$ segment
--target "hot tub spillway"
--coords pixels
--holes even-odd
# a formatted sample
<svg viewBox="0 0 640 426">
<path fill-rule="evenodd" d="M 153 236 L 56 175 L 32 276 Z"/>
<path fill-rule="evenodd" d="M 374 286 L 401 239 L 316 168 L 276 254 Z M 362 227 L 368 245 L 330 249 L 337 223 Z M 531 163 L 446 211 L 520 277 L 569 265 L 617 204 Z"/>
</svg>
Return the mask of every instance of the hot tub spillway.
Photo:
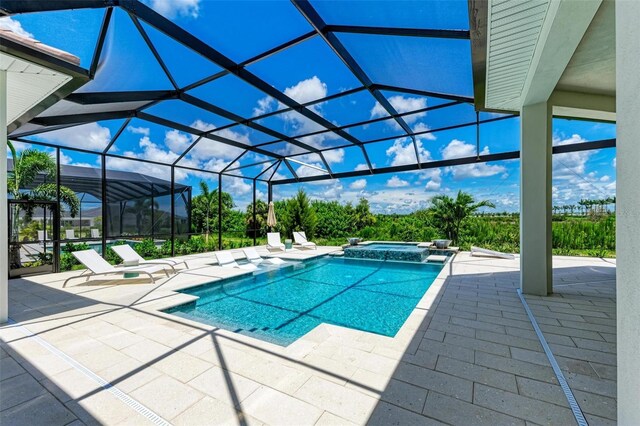
<svg viewBox="0 0 640 426">
<path fill-rule="evenodd" d="M 372 244 L 344 247 L 344 256 L 350 258 L 402 261 L 415 262 L 420 263 L 424 261 L 429 254 L 429 248 L 420 248 L 416 245 L 404 244 Z"/>
</svg>

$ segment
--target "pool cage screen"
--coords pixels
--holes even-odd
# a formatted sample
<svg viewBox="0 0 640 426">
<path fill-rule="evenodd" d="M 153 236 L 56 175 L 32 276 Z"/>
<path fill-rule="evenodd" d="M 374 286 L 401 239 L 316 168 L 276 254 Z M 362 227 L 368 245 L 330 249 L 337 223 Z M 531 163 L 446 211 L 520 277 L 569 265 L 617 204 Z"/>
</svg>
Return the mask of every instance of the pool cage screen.
<svg viewBox="0 0 640 426">
<path fill-rule="evenodd" d="M 239 44 L 232 55 L 217 48 L 218 41 L 196 28 L 183 27 L 138 0 L 2 1 L 0 15 L 62 13 L 68 10 L 101 12 L 92 58 L 87 68 L 70 67 L 90 81 L 38 115 L 22 117 L 9 125 L 9 139 L 56 152 L 59 184 L 88 185 L 77 192 L 87 194 L 102 214 L 98 238 L 104 254 L 109 239 L 125 237 L 161 237 L 170 240 L 173 255 L 175 239 L 191 234 L 191 186 L 179 182 L 179 173 L 193 173 L 217 183 L 217 246 L 222 247 L 223 176 L 250 181 L 254 224 L 258 184 L 267 186 L 268 202 L 273 198 L 273 186 L 513 159 L 519 158 L 518 141 L 492 145 L 492 153 L 480 148 L 480 129 L 518 118 L 516 114 L 477 112 L 474 107 L 467 8 L 446 12 L 461 19 L 455 22 L 433 21 L 432 16 L 444 16 L 436 2 L 398 4 L 378 2 L 341 17 L 342 9 L 329 3 L 299 0 L 273 5 L 274 13 L 285 12 L 288 20 L 300 24 L 298 34 L 247 58 Z M 296 75 L 295 58 L 303 57 L 309 62 L 328 60 L 343 72 L 340 77 L 353 84 L 308 100 L 296 97 L 279 78 Z M 457 158 L 437 158 L 426 151 L 436 134 L 449 134 L 457 129 L 475 129 L 475 153 Z M 133 149 L 129 138 L 145 126 L 155 126 L 181 140 L 171 146 L 170 155 L 156 156 Z M 81 179 L 71 183 L 61 162 L 61 149 L 95 157 L 100 166 L 91 170 L 93 181 Z M 155 62 L 158 80 L 165 79 L 164 88 L 136 85 L 135 72 L 118 55 L 147 55 Z M 98 123 L 113 130 L 103 146 L 89 148 L 73 141 L 73 130 Z M 109 164 L 135 162 L 164 170 L 162 179 L 150 171 L 133 178 Z M 615 139 L 554 147 L 555 152 L 615 147 Z M 235 105 L 219 94 L 224 87 L 232 87 L 238 94 L 254 94 L 252 105 Z M 394 144 L 410 152 L 408 161 L 390 164 L 381 158 Z M 276 77 L 260 68 L 267 62 L 283 65 Z M 335 157 L 359 158 L 358 164 L 335 163 Z M 356 105 L 367 105 L 359 114 L 347 115 Z M 188 75 L 176 62 L 193 64 Z M 272 107 L 252 110 L 256 100 Z M 65 138 L 43 140 L 57 132 Z M 272 30 L 289 34 L 286 26 Z M 404 99 L 414 100 L 408 107 L 399 101 Z M 426 115 L 429 125 L 416 121 Z M 386 26 L 386 22 L 398 22 L 398 26 Z M 10 42 L 2 48 L 12 50 Z M 376 49 L 376 57 L 367 53 Z"/>
</svg>

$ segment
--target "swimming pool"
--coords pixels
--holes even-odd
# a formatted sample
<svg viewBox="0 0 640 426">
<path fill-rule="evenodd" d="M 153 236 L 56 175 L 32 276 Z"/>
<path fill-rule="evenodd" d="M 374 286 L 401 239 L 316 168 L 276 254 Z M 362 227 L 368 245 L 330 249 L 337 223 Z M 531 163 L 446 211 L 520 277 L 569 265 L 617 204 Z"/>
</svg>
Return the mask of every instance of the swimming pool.
<svg viewBox="0 0 640 426">
<path fill-rule="evenodd" d="M 200 298 L 196 301 L 170 309 L 166 312 L 281 345 L 287 346 L 322 323 L 327 323 L 394 337 L 443 267 L 439 265 L 403 263 L 331 258 L 321 258 L 286 267 L 235 279 L 213 283 L 182 291 Z"/>
</svg>

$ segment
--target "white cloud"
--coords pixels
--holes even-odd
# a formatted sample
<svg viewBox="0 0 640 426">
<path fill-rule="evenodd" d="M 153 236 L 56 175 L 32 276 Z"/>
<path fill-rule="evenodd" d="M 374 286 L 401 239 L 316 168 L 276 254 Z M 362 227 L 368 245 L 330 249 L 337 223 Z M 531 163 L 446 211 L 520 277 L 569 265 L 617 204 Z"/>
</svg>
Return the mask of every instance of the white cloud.
<svg viewBox="0 0 640 426">
<path fill-rule="evenodd" d="M 499 165 L 492 165 L 485 163 L 480 163 L 476 164 L 469 164 L 456 166 L 451 168 L 451 172 L 454 178 L 458 180 L 460 179 L 471 178 L 488 177 L 503 173 L 506 171 L 506 167 Z"/>
<path fill-rule="evenodd" d="M 360 171 L 367 170 L 368 172 L 369 168 L 368 165 L 363 163 L 359 163 L 361 164 L 357 164 L 354 169 L 356 171 Z"/>
<path fill-rule="evenodd" d="M 401 179 L 397 176 L 395 175 L 393 176 L 387 180 L 386 185 L 387 187 L 394 188 L 404 187 L 409 186 L 409 182 Z"/>
<path fill-rule="evenodd" d="M 247 194 L 252 191 L 252 185 L 247 183 L 244 179 L 240 178 L 231 177 L 225 176 L 222 184 L 223 192 L 227 192 L 235 196 L 243 195 Z"/>
<path fill-rule="evenodd" d="M 574 204 L 581 199 L 599 199 L 615 194 L 616 184 L 609 175 L 599 176 L 598 170 L 588 170 L 588 162 L 595 151 L 584 151 L 559 154 L 553 155 L 553 178 L 555 190 L 553 194 L 554 200 L 560 204 Z M 577 133 L 568 138 L 563 139 L 557 136 L 553 140 L 553 145 L 557 146 L 587 142 Z"/>
<path fill-rule="evenodd" d="M 403 113 L 425 108 L 427 107 L 427 98 L 411 97 L 406 97 L 399 95 L 397 96 L 393 96 L 388 99 L 389 102 L 398 113 Z M 387 112 L 377 101 L 371 111 L 371 118 L 389 116 Z M 428 114 L 425 112 L 421 112 L 419 113 L 407 115 L 402 117 L 407 124 L 411 124 Z M 397 125 L 394 119 L 392 124 Z"/>
<path fill-rule="evenodd" d="M 156 144 L 152 142 L 148 136 L 144 136 L 140 139 L 139 144 L 140 148 L 142 148 L 144 154 L 144 158 L 154 161 L 165 163 L 171 163 L 178 158 L 178 154 L 172 151 L 166 151 L 164 150 Z"/>
<path fill-rule="evenodd" d="M 80 167 L 92 168 L 96 168 L 96 165 L 91 165 L 87 163 L 80 163 L 74 162 L 72 158 L 64 153 L 65 152 L 61 152 L 60 155 L 60 163 L 64 165 L 70 165 Z M 51 154 L 52 157 L 56 157 L 53 151 Z"/>
<path fill-rule="evenodd" d="M 267 96 L 258 100 L 258 106 L 253 109 L 253 116 L 257 116 L 265 114 L 272 111 L 277 104 L 276 100 L 272 96 Z"/>
<path fill-rule="evenodd" d="M 367 185 L 367 181 L 364 179 L 358 179 L 350 184 L 349 187 L 350 189 L 357 190 L 363 190 Z"/>
<path fill-rule="evenodd" d="M 33 39 L 34 35 L 24 29 L 19 21 L 15 20 L 10 17 L 4 17 L 0 19 L 0 29 L 10 30 L 17 35 L 24 37 Z"/>
<path fill-rule="evenodd" d="M 410 138 L 406 137 L 404 138 L 396 139 L 391 147 L 386 150 L 386 155 L 391 158 L 391 166 L 411 164 L 417 163 L 416 153 L 414 145 Z M 430 152 L 423 148 L 422 140 L 416 140 L 416 144 L 421 161 L 428 161 L 431 157 Z"/>
<path fill-rule="evenodd" d="M 417 122 L 413 127 L 412 130 L 417 133 L 422 132 L 426 132 L 432 129 L 427 125 L 421 122 Z M 421 140 L 436 140 L 436 135 L 432 133 L 422 133 L 424 134 L 416 135 L 415 138 Z"/>
<path fill-rule="evenodd" d="M 67 146 L 81 148 L 96 151 L 102 151 L 109 143 L 111 139 L 110 129 L 102 126 L 95 122 L 40 134 L 39 138 L 45 141 L 57 144 L 63 146 Z"/>
<path fill-rule="evenodd" d="M 322 152 L 325 158 L 325 160 L 330 164 L 340 163 L 344 160 L 344 156 L 345 152 L 344 149 L 340 148 L 339 149 L 335 149 Z"/>
<path fill-rule="evenodd" d="M 177 130 L 170 130 L 165 133 L 165 145 L 174 152 L 179 153 L 184 152 L 192 142 L 192 138 L 188 135 Z M 146 135 L 148 136 L 148 132 Z"/>
<path fill-rule="evenodd" d="M 200 0 L 146 0 L 151 7 L 157 12 L 169 19 L 173 19 L 177 17 L 184 17 L 197 18 L 199 14 L 199 8 Z"/>
<path fill-rule="evenodd" d="M 616 168 L 617 166 L 617 157 L 614 157 L 612 161 L 612 167 Z"/>
<path fill-rule="evenodd" d="M 442 170 L 439 168 L 433 169 L 425 170 L 420 177 L 422 179 L 426 178 L 429 179 L 425 187 L 425 191 L 438 191 L 441 189 L 442 177 Z"/>
<path fill-rule="evenodd" d="M 327 174 L 315 168 L 324 169 L 323 165 L 319 163 L 307 163 L 314 167 L 309 167 L 304 165 L 300 165 L 296 170 L 296 174 L 300 177 L 306 177 L 322 175 Z"/>
<path fill-rule="evenodd" d="M 285 89 L 284 94 L 299 103 L 303 103 L 322 98 L 327 97 L 327 85 L 316 76 L 313 76 Z M 276 116 L 283 120 L 288 133 L 301 135 L 326 130 L 323 126 L 295 111 L 288 111 Z M 319 149 L 329 148 L 325 141 L 339 138 L 334 132 L 325 132 L 318 134 L 296 138 L 301 142 Z M 273 110 L 276 104 L 275 100 L 266 97 L 258 100 L 258 104 L 254 109 L 254 115 Z M 340 149 L 325 152 L 325 157 L 328 163 L 341 163 L 344 158 L 344 151 Z M 276 153 L 283 155 L 292 155 L 301 153 L 305 150 L 292 144 L 287 144 L 285 148 Z M 307 107 L 307 109 L 323 117 L 321 102 Z M 278 109 L 285 106 L 277 102 Z"/>
<path fill-rule="evenodd" d="M 425 189 L 427 191 L 439 191 L 441 187 L 441 184 L 438 182 L 432 181 L 430 181 L 426 184 Z"/>
<path fill-rule="evenodd" d="M 324 191 L 323 196 L 324 199 L 338 199 L 342 198 L 342 194 L 344 188 L 342 184 L 339 180 L 336 180 Z"/>
<path fill-rule="evenodd" d="M 553 155 L 553 179 L 569 180 L 573 179 L 578 175 L 585 175 L 586 164 L 594 151 L 581 151 L 577 152 L 573 152 Z M 553 138 L 553 146 L 559 146 L 586 142 L 586 140 L 577 134 L 573 134 L 570 138 L 564 139 L 556 137 Z"/>
<path fill-rule="evenodd" d="M 470 157 L 476 155 L 476 146 L 472 144 L 468 144 L 461 140 L 453 139 L 448 145 L 441 150 L 442 156 L 444 160 L 448 159 Z"/>
<path fill-rule="evenodd" d="M 128 131 L 134 134 L 138 134 L 146 136 L 149 136 L 150 132 L 150 129 L 146 127 L 137 127 L 129 125 L 127 128 Z"/>
<path fill-rule="evenodd" d="M 475 164 L 469 164 L 461 165 L 449 168 L 452 175 L 455 179 L 486 177 L 492 176 L 506 172 L 506 168 L 501 165 L 492 165 L 485 163 L 477 163 Z M 441 150 L 443 159 L 449 159 L 471 157 L 476 156 L 476 146 L 454 138 L 448 145 Z M 480 154 L 483 155 L 489 154 L 489 147 L 484 147 Z"/>
<path fill-rule="evenodd" d="M 284 90 L 284 94 L 293 99 L 299 103 L 304 103 L 323 98 L 327 96 L 327 87 L 326 83 L 322 82 L 316 75 L 308 79 L 300 81 L 296 85 L 289 87 Z M 310 106 L 310 108 L 316 107 L 316 105 Z"/>
<path fill-rule="evenodd" d="M 221 160 L 232 160 L 242 153 L 243 149 L 217 141 L 206 138 L 202 138 L 189 153 L 188 157 L 193 160 L 200 163 L 204 162 L 208 170 L 219 170 L 225 166 L 227 162 Z M 165 139 L 165 143 L 172 149 L 170 143 L 175 144 L 175 150 L 181 153 L 189 144 L 184 138 L 190 138 L 192 142 L 198 138 L 194 135 L 188 135 L 175 131 L 168 131 L 167 136 L 170 140 Z M 228 129 L 224 129 L 214 134 L 222 137 L 249 145 L 252 145 L 248 135 Z M 196 120 L 189 126 L 198 130 L 207 131 L 215 129 L 214 125 L 200 120 Z M 179 163 L 184 165 L 185 158 Z"/>
<path fill-rule="evenodd" d="M 197 119 L 189 126 L 195 129 L 203 131 L 208 131 L 213 130 L 217 127 L 216 126 L 210 123 L 205 122 L 199 119 Z"/>
</svg>

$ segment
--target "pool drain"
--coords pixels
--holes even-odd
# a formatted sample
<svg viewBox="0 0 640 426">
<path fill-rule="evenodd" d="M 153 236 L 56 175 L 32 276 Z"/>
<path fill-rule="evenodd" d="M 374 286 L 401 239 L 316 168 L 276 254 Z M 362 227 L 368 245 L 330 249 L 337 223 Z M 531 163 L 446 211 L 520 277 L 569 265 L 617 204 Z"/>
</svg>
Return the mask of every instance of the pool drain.
<svg viewBox="0 0 640 426">
<path fill-rule="evenodd" d="M 540 342 L 549 361 L 568 402 L 576 421 L 579 426 L 589 426 L 579 405 L 576 400 L 574 395 L 565 378 L 542 332 L 537 323 L 520 289 L 517 289 L 517 293 L 521 301 Z"/>
</svg>

